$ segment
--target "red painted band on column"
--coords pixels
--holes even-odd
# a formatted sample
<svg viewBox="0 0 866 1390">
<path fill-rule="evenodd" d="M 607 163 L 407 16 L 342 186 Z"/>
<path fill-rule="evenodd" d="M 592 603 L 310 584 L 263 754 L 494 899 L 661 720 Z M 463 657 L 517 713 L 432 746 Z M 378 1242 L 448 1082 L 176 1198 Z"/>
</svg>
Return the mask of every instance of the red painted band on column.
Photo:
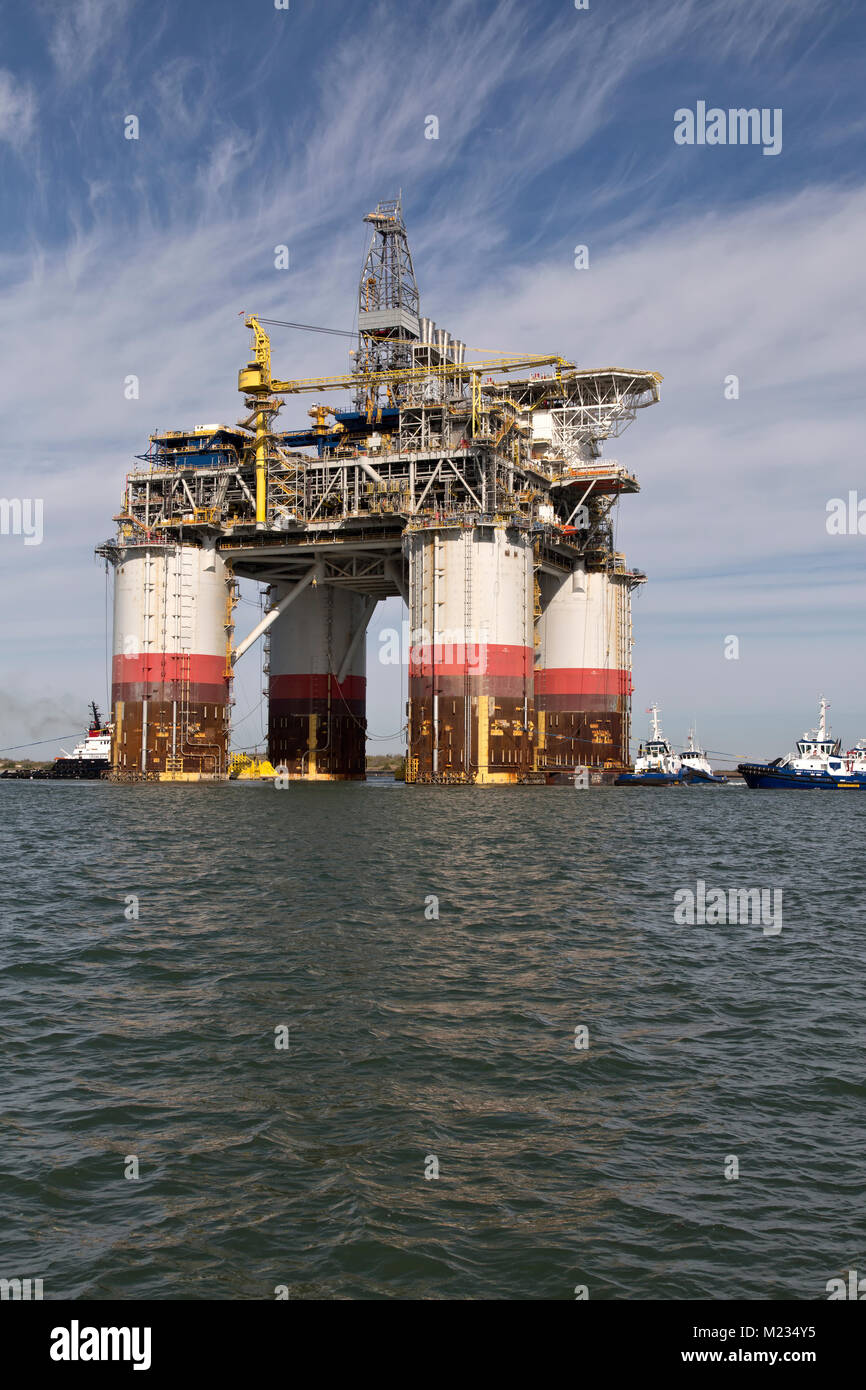
<svg viewBox="0 0 866 1390">
<path fill-rule="evenodd" d="M 350 715 L 363 720 L 365 713 L 366 677 L 351 674 L 339 685 L 335 675 L 327 673 L 305 674 L 281 674 L 271 676 L 269 686 L 269 718 L 271 727 L 276 728 L 275 720 L 286 718 L 306 718 L 312 714 L 338 719 Z"/>
<path fill-rule="evenodd" d="M 135 702 L 147 699 L 168 702 L 181 699 L 188 700 L 190 704 L 225 704 L 228 700 L 228 680 L 225 673 L 225 656 L 157 652 L 114 656 L 112 675 L 112 701 Z"/>
<path fill-rule="evenodd" d="M 632 690 L 630 671 L 621 669 L 607 670 L 596 668 L 573 669 L 555 668 L 535 671 L 535 703 L 539 711 L 589 714 L 593 713 L 608 714 L 623 709 Z"/>
<path fill-rule="evenodd" d="M 415 645 L 410 651 L 409 672 L 410 678 L 435 675 L 439 677 L 473 675 L 492 677 L 515 677 L 523 679 L 531 677 L 533 665 L 533 649 L 527 646 L 483 643 L 474 644 L 438 642 Z"/>
<path fill-rule="evenodd" d="M 622 669 L 578 668 L 549 668 L 535 670 L 535 687 L 537 695 L 578 695 L 582 697 L 611 696 L 621 696 L 631 693 L 630 672 Z"/>
<path fill-rule="evenodd" d="M 335 675 L 327 673 L 313 673 L 311 674 L 275 674 L 270 677 L 269 692 L 271 700 L 283 700 L 326 699 L 330 691 L 332 699 L 364 700 L 366 691 L 366 680 L 364 676 L 350 675 L 345 678 L 342 684 L 338 683 Z"/>
</svg>

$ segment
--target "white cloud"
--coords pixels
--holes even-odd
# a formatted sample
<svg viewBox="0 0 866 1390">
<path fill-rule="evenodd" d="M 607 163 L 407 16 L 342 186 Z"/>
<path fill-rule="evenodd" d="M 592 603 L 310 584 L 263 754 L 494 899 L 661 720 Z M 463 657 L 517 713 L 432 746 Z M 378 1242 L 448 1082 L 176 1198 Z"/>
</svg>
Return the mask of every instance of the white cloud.
<svg viewBox="0 0 866 1390">
<path fill-rule="evenodd" d="M 94 65 L 114 44 L 118 33 L 128 19 L 132 9 L 130 0 L 75 0 L 75 3 L 53 5 L 45 12 L 49 19 L 48 49 L 60 76 L 67 81 L 81 81 L 88 77 Z"/>
<path fill-rule="evenodd" d="M 321 56 L 321 103 L 268 112 L 268 122 L 239 132 L 195 98 L 197 69 L 187 62 L 164 65 L 158 81 L 198 158 L 183 186 L 169 162 L 159 184 L 182 195 L 162 226 L 149 216 L 154 154 L 144 139 L 122 184 L 101 168 L 87 188 L 93 206 L 116 214 L 93 225 L 82 215 L 67 247 L 2 261 L 8 288 L 0 304 L 0 335 L 15 346 L 14 369 L 0 376 L 3 495 L 46 496 L 46 544 L 19 553 L 7 537 L 0 544 L 7 632 L 5 687 L 37 693 L 61 684 L 86 700 L 103 667 L 102 575 L 93 565 L 92 546 L 109 532 L 124 473 L 152 430 L 239 415 L 236 374 L 248 351 L 239 309 L 338 327 L 351 324 L 363 237 L 360 216 L 403 183 L 424 310 L 461 337 L 488 348 L 562 351 L 586 365 L 650 366 L 665 373 L 662 397 L 610 451 L 637 470 L 645 491 L 621 504 L 620 536 L 632 560 L 651 575 L 636 607 L 636 670 L 642 686 L 637 709 L 657 695 L 671 707 L 685 689 L 699 694 L 702 708 L 746 730 L 783 671 L 786 689 L 780 720 L 811 698 L 812 663 L 801 660 L 804 643 L 824 659 L 841 611 L 856 623 L 858 597 L 850 582 L 853 545 L 822 530 L 825 499 L 858 485 L 862 428 L 857 404 L 864 363 L 857 309 L 865 288 L 860 246 L 866 199 L 864 188 L 814 190 L 685 218 L 668 212 L 652 230 L 618 224 L 591 248 L 591 271 L 575 272 L 568 248 L 582 237 L 546 207 L 548 238 L 528 251 L 509 237 L 508 224 L 541 166 L 574 153 L 603 126 L 619 85 L 678 44 L 723 31 L 745 61 L 752 50 L 746 3 L 702 5 L 683 0 L 668 7 L 663 27 L 640 20 L 613 47 L 609 27 L 584 28 L 578 51 L 561 41 L 586 15 L 537 31 L 526 6 L 497 6 L 479 29 L 465 3 L 435 11 L 451 61 L 443 65 L 441 46 L 411 50 L 390 6 L 373 11 L 363 65 L 354 33 Z M 55 60 L 69 74 L 93 64 L 102 44 L 99 13 L 109 29 L 123 7 L 90 2 L 60 16 L 51 42 Z M 346 361 L 332 341 L 274 333 L 274 369 L 286 377 L 341 370 Z M 507 127 L 465 171 L 453 173 L 427 219 L 411 221 L 413 205 L 486 122 Z M 754 635 L 766 657 L 744 642 L 744 659 L 718 670 L 717 629 Z M 390 731 L 400 696 L 377 679 L 370 728 Z M 859 699 L 863 670 L 846 649 L 838 707 Z M 235 196 L 251 168 L 267 156 L 268 172 L 255 199 Z M 249 665 L 239 678 L 239 712 L 258 700 L 258 673 Z M 770 5 L 765 12 L 787 25 L 804 22 L 805 7 Z M 423 140 L 423 117 L 432 111 L 444 119 L 440 143 Z M 741 376 L 741 400 L 724 402 L 721 381 L 731 371 Z M 293 270 L 275 272 L 272 246 L 287 241 Z M 142 381 L 139 402 L 124 400 L 122 379 L 132 372 Z M 284 410 L 286 424 L 306 422 L 302 398 Z M 762 42 L 777 42 L 781 31 L 761 28 Z M 375 93 L 377 120 L 366 119 Z"/>
<path fill-rule="evenodd" d="M 27 144 L 33 133 L 38 107 L 37 98 L 32 87 L 5 69 L 0 69 L 0 140 L 19 150 Z"/>
</svg>

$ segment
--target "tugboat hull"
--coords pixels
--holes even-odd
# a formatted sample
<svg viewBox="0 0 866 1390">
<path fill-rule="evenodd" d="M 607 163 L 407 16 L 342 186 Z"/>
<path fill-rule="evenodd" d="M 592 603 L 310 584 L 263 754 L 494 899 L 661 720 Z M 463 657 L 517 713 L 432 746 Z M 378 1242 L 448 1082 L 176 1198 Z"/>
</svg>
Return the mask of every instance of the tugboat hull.
<svg viewBox="0 0 866 1390">
<path fill-rule="evenodd" d="M 738 769 L 749 788 L 756 789 L 782 789 L 805 790 L 815 789 L 836 790 L 854 790 L 866 788 L 866 773 L 849 773 L 833 776 L 826 772 L 814 769 L 798 769 L 774 767 L 768 764 L 739 764 Z"/>
<path fill-rule="evenodd" d="M 47 779 L 54 779 L 99 780 L 111 769 L 104 759 L 70 758 L 57 758 L 50 769 L 44 774 Z"/>
<path fill-rule="evenodd" d="M 614 781 L 614 785 L 651 786 L 666 786 L 683 784 L 685 780 L 682 773 L 670 774 L 659 772 L 648 772 L 636 773 L 632 772 L 619 775 Z"/>
</svg>

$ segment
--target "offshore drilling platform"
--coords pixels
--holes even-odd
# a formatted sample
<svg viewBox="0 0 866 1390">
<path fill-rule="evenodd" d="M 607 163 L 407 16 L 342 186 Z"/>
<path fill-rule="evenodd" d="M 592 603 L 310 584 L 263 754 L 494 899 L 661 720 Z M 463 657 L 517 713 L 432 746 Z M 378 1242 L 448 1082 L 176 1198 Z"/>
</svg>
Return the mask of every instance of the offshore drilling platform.
<svg viewBox="0 0 866 1390">
<path fill-rule="evenodd" d="M 365 635 L 376 602 L 393 594 L 408 604 L 410 633 L 406 781 L 420 783 L 555 783 L 582 769 L 621 770 L 629 761 L 632 591 L 645 580 L 615 549 L 611 511 L 621 494 L 639 491 L 636 477 L 600 451 L 646 406 L 658 401 L 661 376 L 650 371 L 580 369 L 557 355 L 466 359 L 466 345 L 423 316 L 400 201 L 382 202 L 365 220 L 373 230 L 360 284 L 355 371 L 341 376 L 280 381 L 271 375 L 270 320 L 248 315 L 254 354 L 237 379 L 246 412 L 238 423 L 156 433 L 126 480 L 115 538 L 97 548 L 114 569 L 112 777 L 116 780 L 219 780 L 228 776 L 233 665 L 262 636 L 269 644 L 268 756 L 272 764 L 300 780 L 364 779 L 366 766 Z M 269 611 L 243 643 L 232 645 L 239 577 L 269 585 Z M 309 428 L 281 432 L 276 419 L 287 395 L 343 392 L 348 404 L 312 406 Z"/>
</svg>

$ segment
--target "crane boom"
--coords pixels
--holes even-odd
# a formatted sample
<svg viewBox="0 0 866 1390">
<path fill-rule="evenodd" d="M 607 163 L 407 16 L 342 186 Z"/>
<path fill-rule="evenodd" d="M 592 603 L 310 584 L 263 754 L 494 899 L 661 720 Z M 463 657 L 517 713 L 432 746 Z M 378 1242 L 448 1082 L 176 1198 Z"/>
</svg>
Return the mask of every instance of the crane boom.
<svg viewBox="0 0 866 1390">
<path fill-rule="evenodd" d="M 452 363 L 448 362 L 418 367 L 399 367 L 383 370 L 289 380 L 272 379 L 270 375 L 270 340 L 256 315 L 249 315 L 244 322 L 254 333 L 254 360 L 261 376 L 256 384 L 258 390 L 277 395 L 299 394 L 308 391 L 353 389 L 398 383 L 420 382 L 433 377 L 455 378 L 548 366 L 557 367 L 557 376 L 563 368 L 572 369 L 574 364 L 557 354 L 530 354 L 496 357 L 477 362 Z M 251 395 L 252 380 L 242 371 L 238 388 Z"/>
<path fill-rule="evenodd" d="M 322 390 L 339 390 L 364 386 L 386 385 L 393 382 L 408 383 L 439 377 L 469 377 L 475 374 L 507 372 L 523 368 L 550 366 L 569 369 L 574 365 L 558 355 L 527 355 L 518 357 L 503 357 L 472 363 L 448 363 L 412 368 L 397 368 L 371 373 L 353 373 L 329 377 L 316 377 L 290 381 L 272 380 L 270 384 L 273 393 L 283 395 Z"/>
</svg>

